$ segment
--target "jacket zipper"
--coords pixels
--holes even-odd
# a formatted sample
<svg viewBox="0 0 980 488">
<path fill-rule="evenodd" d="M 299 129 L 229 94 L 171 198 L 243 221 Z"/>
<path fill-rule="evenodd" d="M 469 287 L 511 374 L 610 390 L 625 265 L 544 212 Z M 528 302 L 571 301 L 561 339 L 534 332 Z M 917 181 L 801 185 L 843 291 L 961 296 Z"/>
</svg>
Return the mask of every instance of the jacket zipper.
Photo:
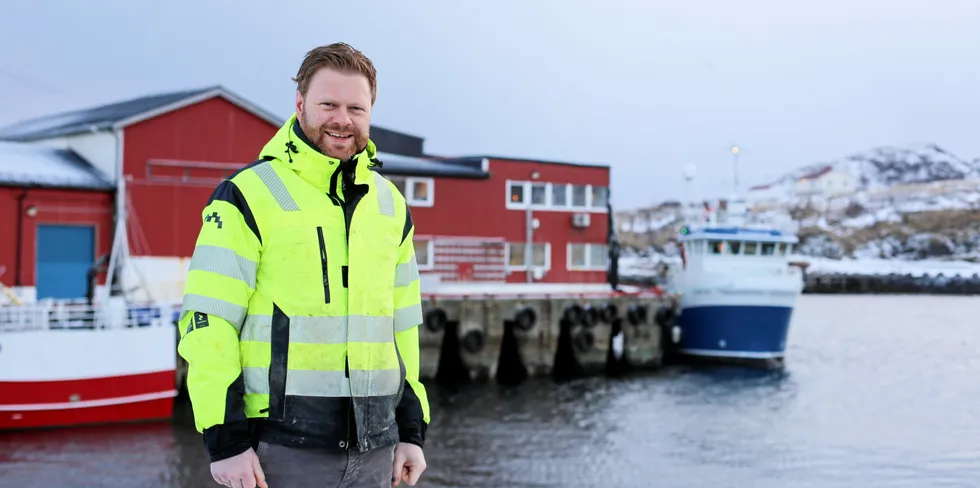
<svg viewBox="0 0 980 488">
<path fill-rule="evenodd" d="M 325 303 L 330 303 L 330 294 L 328 272 L 328 265 L 327 254 L 323 232 L 323 227 L 317 227 L 317 231 L 321 263 L 324 297 Z"/>
</svg>

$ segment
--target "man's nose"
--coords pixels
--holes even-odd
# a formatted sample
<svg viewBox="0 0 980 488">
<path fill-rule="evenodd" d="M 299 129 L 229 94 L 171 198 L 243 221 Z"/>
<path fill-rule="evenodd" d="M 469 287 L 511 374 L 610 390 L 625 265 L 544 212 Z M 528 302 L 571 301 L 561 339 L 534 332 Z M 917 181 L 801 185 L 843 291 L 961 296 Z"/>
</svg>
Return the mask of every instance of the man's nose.
<svg viewBox="0 0 980 488">
<path fill-rule="evenodd" d="M 334 125 L 339 125 L 343 127 L 346 127 L 352 124 L 352 120 L 347 111 L 345 110 L 339 110 L 331 113 L 331 118 L 330 122 Z"/>
</svg>

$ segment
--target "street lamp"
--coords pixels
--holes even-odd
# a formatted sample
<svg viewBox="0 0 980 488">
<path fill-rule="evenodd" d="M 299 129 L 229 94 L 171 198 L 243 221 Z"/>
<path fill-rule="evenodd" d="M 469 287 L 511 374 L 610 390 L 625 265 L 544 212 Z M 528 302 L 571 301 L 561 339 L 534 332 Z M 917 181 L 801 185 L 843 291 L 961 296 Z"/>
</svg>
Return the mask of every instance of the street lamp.
<svg viewBox="0 0 980 488">
<path fill-rule="evenodd" d="M 735 197 L 738 198 L 738 188 L 739 184 L 738 173 L 738 163 L 739 147 L 736 145 L 731 148 L 733 156 L 733 163 L 734 177 L 733 182 Z"/>
</svg>

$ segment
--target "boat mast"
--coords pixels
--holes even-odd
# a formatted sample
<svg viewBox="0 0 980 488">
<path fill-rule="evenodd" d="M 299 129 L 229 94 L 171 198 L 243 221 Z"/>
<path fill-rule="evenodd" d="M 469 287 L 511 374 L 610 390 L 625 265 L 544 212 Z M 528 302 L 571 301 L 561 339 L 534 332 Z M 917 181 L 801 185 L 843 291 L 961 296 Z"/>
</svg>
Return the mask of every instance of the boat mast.
<svg viewBox="0 0 980 488">
<path fill-rule="evenodd" d="M 120 292 L 124 291 L 122 267 L 124 263 L 123 257 L 128 255 L 127 223 L 128 217 L 126 213 L 126 194 L 125 179 L 122 164 L 122 133 L 117 130 L 113 133 L 116 139 L 116 197 L 115 201 L 116 211 L 116 218 L 114 236 L 107 272 L 105 285 L 106 293 L 106 300 L 112 296 L 112 282 L 118 278 Z M 119 278 L 115 277 L 118 267 L 119 269 Z"/>
</svg>

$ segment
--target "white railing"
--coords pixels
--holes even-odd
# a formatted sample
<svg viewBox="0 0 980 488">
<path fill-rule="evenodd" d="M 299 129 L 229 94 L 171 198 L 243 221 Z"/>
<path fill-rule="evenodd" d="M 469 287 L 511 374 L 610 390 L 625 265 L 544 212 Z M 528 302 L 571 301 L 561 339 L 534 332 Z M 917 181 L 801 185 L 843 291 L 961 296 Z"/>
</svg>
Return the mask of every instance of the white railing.
<svg viewBox="0 0 980 488">
<path fill-rule="evenodd" d="M 0 333 L 57 330 L 93 330 L 167 326 L 172 325 L 174 312 L 180 310 L 174 306 L 163 304 L 136 304 L 113 300 L 101 305 L 90 306 L 85 301 L 51 301 L 0 307 Z"/>
</svg>

